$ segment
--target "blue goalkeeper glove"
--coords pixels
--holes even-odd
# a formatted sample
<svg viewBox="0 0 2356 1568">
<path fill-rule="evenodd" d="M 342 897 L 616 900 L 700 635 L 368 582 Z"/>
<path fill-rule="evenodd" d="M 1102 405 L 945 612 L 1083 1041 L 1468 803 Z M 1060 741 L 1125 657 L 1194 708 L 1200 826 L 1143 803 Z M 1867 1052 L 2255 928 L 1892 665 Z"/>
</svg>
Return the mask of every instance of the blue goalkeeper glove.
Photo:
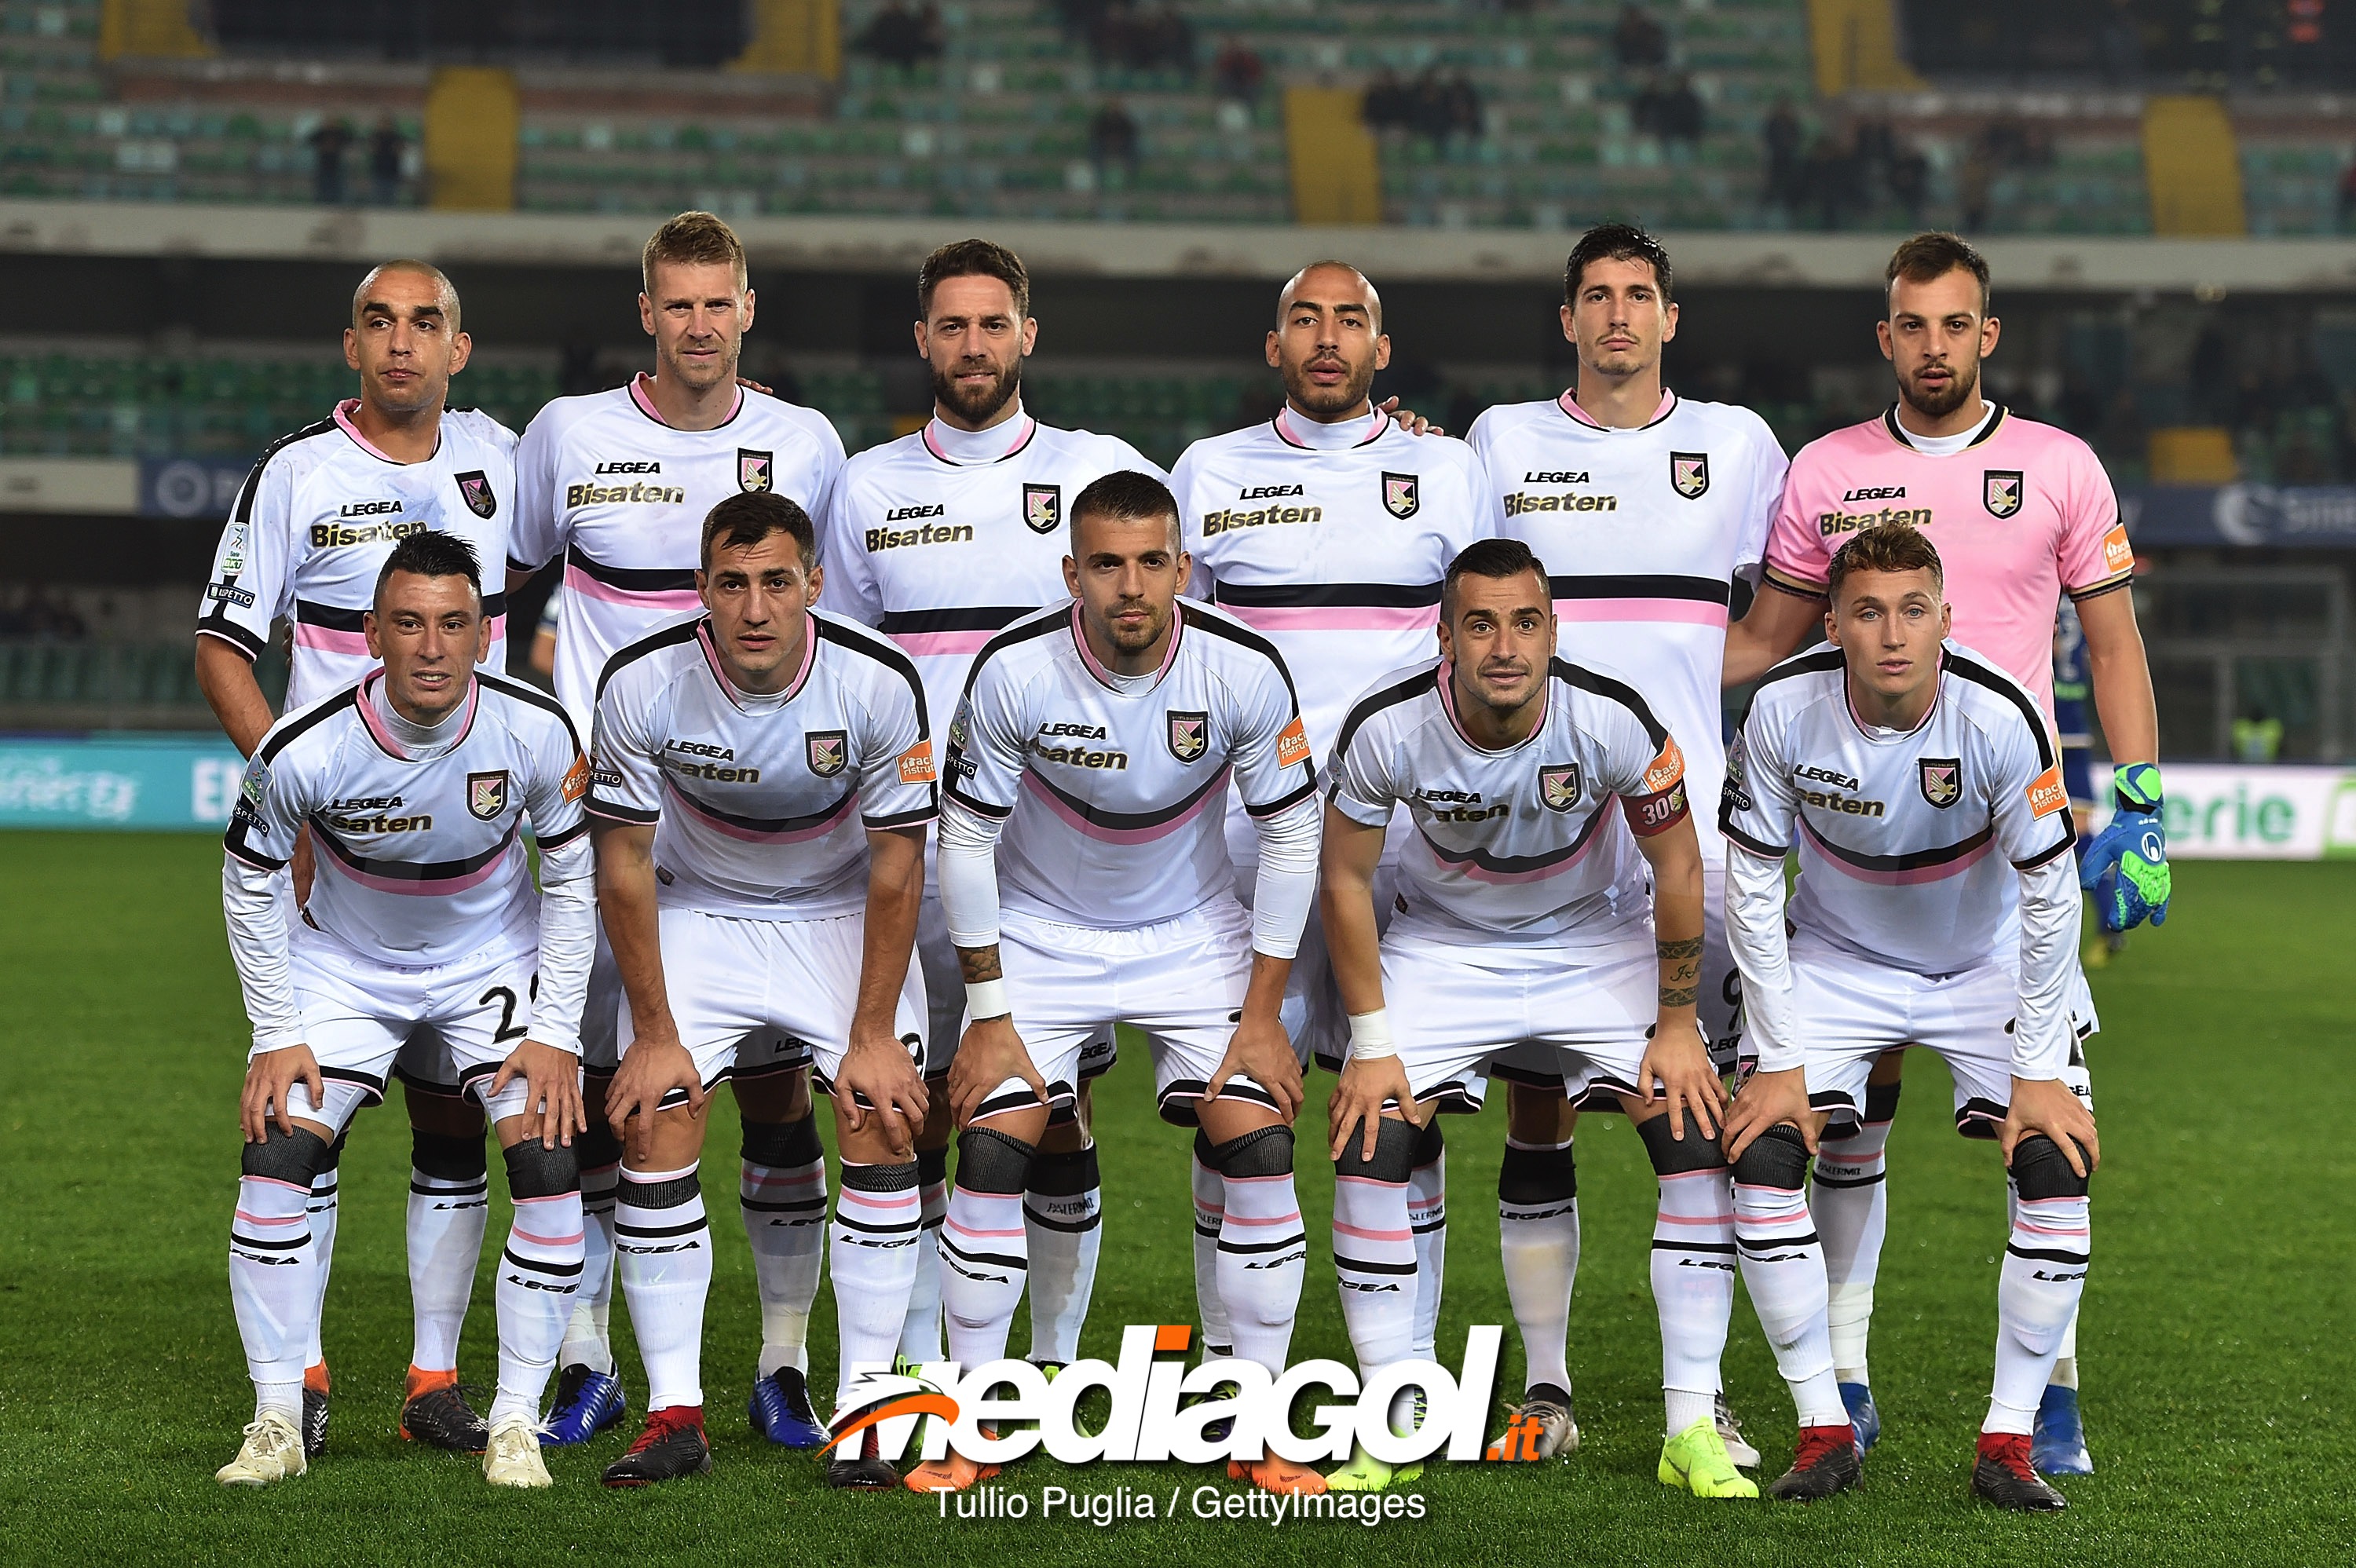
<svg viewBox="0 0 2356 1568">
<path fill-rule="evenodd" d="M 2092 896 L 2100 929 L 2107 933 L 2125 932 L 2148 919 L 2153 926 L 2165 924 L 2172 887 L 2161 810 L 2162 796 L 2159 771 L 2150 763 L 2135 763 L 2118 771 L 2115 783 L 2115 812 L 2111 821 L 2089 845 L 2080 866 L 2081 887 Z"/>
</svg>

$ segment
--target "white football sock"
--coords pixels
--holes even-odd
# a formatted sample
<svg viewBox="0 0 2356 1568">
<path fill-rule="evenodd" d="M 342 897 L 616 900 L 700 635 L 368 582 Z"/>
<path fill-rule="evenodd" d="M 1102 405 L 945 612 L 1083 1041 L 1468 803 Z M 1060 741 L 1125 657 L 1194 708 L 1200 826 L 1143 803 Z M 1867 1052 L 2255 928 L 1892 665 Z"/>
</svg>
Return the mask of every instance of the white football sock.
<svg viewBox="0 0 2356 1568">
<path fill-rule="evenodd" d="M 682 1169 L 657 1172 L 623 1171 L 616 1211 L 616 1269 L 648 1380 L 648 1410 L 701 1406 L 700 1356 L 704 1312 L 712 1274 L 712 1237 L 694 1163 Z"/>
<path fill-rule="evenodd" d="M 1838 1426 L 1848 1421 L 1834 1373 L 1826 1315 L 1827 1296 L 1822 1253 L 1804 1192 L 1805 1155 L 1800 1153 L 1798 1179 L 1790 1188 L 1735 1179 L 1731 1189 L 1741 1275 L 1783 1376 L 1792 1391 L 1801 1426 Z"/>
<path fill-rule="evenodd" d="M 262 1177 L 241 1177 L 231 1227 L 229 1264 L 234 1313 L 256 1392 L 256 1419 L 274 1411 L 300 1428 L 302 1382 L 317 1293 L 306 1214 L 312 1188 Z"/>
<path fill-rule="evenodd" d="M 782 1125 L 744 1121 L 740 1189 L 742 1219 L 753 1253 L 764 1334 L 756 1374 L 765 1378 L 785 1365 L 808 1372 L 808 1323 L 819 1284 L 826 1236 L 827 1190 L 823 1151 L 812 1115 Z"/>
<path fill-rule="evenodd" d="M 1821 1138 L 1809 1201 L 1824 1252 L 1828 1285 L 1828 1328 L 1838 1381 L 1869 1383 L 1868 1347 L 1878 1267 L 1886 1232 L 1888 1208 L 1885 1147 L 1897 1105 L 1899 1084 L 1869 1085 L 1865 1118 L 1847 1136 Z"/>
<path fill-rule="evenodd" d="M 1233 1333 L 1218 1283 L 1217 1242 L 1225 1216 L 1225 1187 L 1222 1176 L 1205 1158 L 1213 1157 L 1207 1137 L 1197 1132 L 1191 1166 L 1194 1210 L 1194 1265 L 1198 1310 L 1203 1328 L 1203 1359 L 1208 1360 L 1233 1357 Z"/>
<path fill-rule="evenodd" d="M 1021 1193 L 986 1193 L 970 1190 L 960 1181 L 951 1189 L 945 1225 L 939 1233 L 943 1312 L 949 1357 L 969 1369 L 1004 1358 L 1011 1323 L 1022 1296 L 1027 1274 L 1027 1242 Z"/>
<path fill-rule="evenodd" d="M 1066 1365 L 1078 1358 L 1080 1338 L 1090 1302 L 1102 1239 L 1101 1194 L 1096 1148 L 1093 1144 L 1079 1151 L 1041 1151 L 1034 1155 L 1025 1181 L 1024 1213 L 1028 1246 L 1031 1333 L 1030 1360 Z"/>
<path fill-rule="evenodd" d="M 2018 1200 L 1999 1280 L 1998 1301 L 1999 1328 L 1991 1403 L 1982 1431 L 2027 1434 L 2033 1430 L 2034 1417 L 2064 1334 L 2082 1299 L 2090 1253 L 2090 1200 L 2079 1196 Z"/>
<path fill-rule="evenodd" d="M 409 1275 L 412 1297 L 413 1341 L 411 1364 L 423 1371 L 448 1371 L 456 1368 L 458 1345 L 487 1225 L 487 1159 L 483 1137 L 445 1136 L 412 1130 L 413 1156 L 406 1228 Z"/>
<path fill-rule="evenodd" d="M 1447 1232 L 1445 1147 L 1436 1115 L 1422 1130 L 1408 1189 L 1408 1211 L 1413 1237 L 1417 1270 L 1412 1356 L 1433 1360 L 1444 1285 Z"/>
<path fill-rule="evenodd" d="M 537 1424 L 541 1403 L 555 1364 L 583 1271 L 585 1228 L 578 1189 L 549 1196 L 514 1199 L 512 1222 L 496 1277 L 495 1292 L 498 1340 L 497 1392 L 487 1420 L 493 1424 L 512 1414 Z"/>
<path fill-rule="evenodd" d="M 948 1209 L 947 1153 L 946 1149 L 916 1149 L 920 1200 L 921 1231 L 916 1248 L 916 1277 L 910 1290 L 907 1311 L 899 1341 L 899 1353 L 918 1364 L 943 1360 L 941 1272 L 938 1240 Z"/>
<path fill-rule="evenodd" d="M 844 1161 L 830 1240 L 830 1260 L 839 1329 L 838 1401 L 862 1369 L 875 1368 L 889 1371 L 907 1317 L 907 1296 L 916 1281 L 918 1244 L 923 1236 L 917 1164 L 865 1165 Z"/>
<path fill-rule="evenodd" d="M 1289 1168 L 1280 1174 L 1224 1176 L 1224 1215 L 1218 1238 L 1215 1275 L 1237 1358 L 1258 1361 L 1280 1377 L 1285 1369 L 1305 1272 L 1306 1245 L 1293 1178 Z M 1285 1163 L 1290 1165 L 1290 1136 L 1283 1133 Z M 1222 1149 L 1222 1165 L 1233 1165 L 1234 1157 Z"/>
<path fill-rule="evenodd" d="M 1418 1296 L 1417 1238 L 1412 1231 L 1408 1185 L 1337 1170 L 1333 1198 L 1333 1257 L 1340 1288 L 1342 1313 L 1363 1381 L 1385 1366 L 1414 1356 Z"/>
<path fill-rule="evenodd" d="M 327 1154 L 327 1168 L 315 1174 L 306 1212 L 312 1239 L 312 1269 L 318 1296 L 312 1310 L 309 1345 L 306 1353 L 306 1367 L 325 1362 L 321 1338 L 325 1296 L 331 1275 L 335 1237 L 339 1215 L 339 1162 L 344 1141 L 340 1135 Z"/>
<path fill-rule="evenodd" d="M 582 1279 L 559 1355 L 559 1367 L 579 1364 L 609 1375 L 616 1370 L 608 1321 L 615 1278 L 614 1227 L 616 1193 L 620 1178 L 620 1150 L 609 1133 L 598 1140 L 599 1127 L 575 1143 L 584 1160 L 581 1177 L 584 1219 L 584 1255 Z M 594 1168 L 586 1160 L 605 1156 Z"/>
<path fill-rule="evenodd" d="M 1729 1172 L 1719 1168 L 1661 1174 L 1650 1272 L 1661 1331 L 1670 1435 L 1691 1425 L 1690 1413 L 1697 1397 L 1705 1414 L 1712 1411 L 1720 1381 L 1720 1363 L 1730 1318 L 1736 1270 L 1734 1218 Z"/>
<path fill-rule="evenodd" d="M 1571 1385 L 1567 1366 L 1568 1323 L 1580 1253 L 1580 1236 L 1572 1141 L 1549 1146 L 1527 1144 L 1508 1138 L 1499 1174 L 1500 1253 L 1507 1292 L 1526 1354 L 1525 1389 L 1548 1383 L 1568 1392 Z"/>
</svg>

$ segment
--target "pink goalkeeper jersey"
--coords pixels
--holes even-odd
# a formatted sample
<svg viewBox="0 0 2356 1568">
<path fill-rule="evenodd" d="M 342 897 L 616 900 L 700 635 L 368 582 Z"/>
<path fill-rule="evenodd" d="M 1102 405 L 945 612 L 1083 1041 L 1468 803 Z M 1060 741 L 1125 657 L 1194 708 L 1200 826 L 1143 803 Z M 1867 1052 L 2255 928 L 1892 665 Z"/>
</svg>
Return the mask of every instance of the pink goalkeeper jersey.
<svg viewBox="0 0 2356 1568">
<path fill-rule="evenodd" d="M 1918 449 L 1898 423 L 1894 407 L 1879 419 L 1835 432 L 1804 447 L 1792 463 L 1764 557 L 1768 582 L 1810 594 L 1824 593 L 1832 555 L 1851 533 L 1877 523 L 1904 520 L 1928 534 L 1942 557 L 1954 641 L 1979 650 L 2035 693 L 2050 721 L 2053 711 L 2051 642 L 2062 596 L 2079 602 L 2127 585 L 2134 558 L 2111 484 L 2094 452 L 2076 436 L 1996 407 L 1976 437 L 1960 451 L 1943 456 Z"/>
</svg>

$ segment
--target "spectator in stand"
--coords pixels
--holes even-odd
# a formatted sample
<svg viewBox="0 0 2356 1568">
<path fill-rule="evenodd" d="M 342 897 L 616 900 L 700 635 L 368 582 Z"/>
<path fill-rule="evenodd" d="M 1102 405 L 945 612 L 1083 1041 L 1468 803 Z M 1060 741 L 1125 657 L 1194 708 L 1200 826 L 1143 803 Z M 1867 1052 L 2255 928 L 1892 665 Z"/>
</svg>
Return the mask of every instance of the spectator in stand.
<svg viewBox="0 0 2356 1568">
<path fill-rule="evenodd" d="M 1363 95 L 1362 116 L 1368 128 L 1377 133 L 1411 127 L 1415 117 L 1414 92 L 1393 70 L 1387 67 L 1381 70 Z"/>
<path fill-rule="evenodd" d="M 306 138 L 315 156 L 315 199 L 321 205 L 340 206 L 345 200 L 345 154 L 356 138 L 350 124 L 339 116 L 323 122 Z"/>
<path fill-rule="evenodd" d="M 369 140 L 368 158 L 374 204 L 382 207 L 397 206 L 401 201 L 406 139 L 394 116 L 389 112 L 381 116 Z"/>
<path fill-rule="evenodd" d="M 1140 19 L 1141 69 L 1170 68 L 1191 80 L 1196 64 L 1196 44 L 1193 26 L 1172 0 L 1163 0 L 1162 4 Z"/>
<path fill-rule="evenodd" d="M 1967 152 L 1958 176 L 1957 191 L 1962 227 L 1967 236 L 1987 231 L 1990 221 L 1993 187 L 1997 170 L 1985 139 L 1976 141 Z"/>
<path fill-rule="evenodd" d="M 47 585 L 36 581 L 29 587 L 16 613 L 20 630 L 17 635 L 45 641 L 77 642 L 88 637 L 88 625 L 69 602 L 51 598 Z"/>
<path fill-rule="evenodd" d="M 1260 57 L 1238 39 L 1231 37 L 1226 41 L 1215 59 L 1213 68 L 1214 88 L 1218 96 L 1249 105 L 1257 102 L 1265 79 L 1266 66 Z"/>
<path fill-rule="evenodd" d="M 1450 133 L 1477 139 L 1484 133 L 1483 111 L 1478 90 L 1465 73 L 1459 71 L 1441 87 L 1444 117 Z"/>
<path fill-rule="evenodd" d="M 1803 204 L 1803 164 L 1805 132 L 1788 98 L 1779 97 L 1762 127 L 1766 155 L 1765 197 L 1767 203 L 1794 213 Z"/>
<path fill-rule="evenodd" d="M 1140 155 L 1141 133 L 1136 120 L 1117 99 L 1108 99 L 1099 107 L 1090 123 L 1089 137 L 1092 158 L 1100 176 L 1117 165 L 1129 174 L 1134 175 Z"/>
<path fill-rule="evenodd" d="M 1681 74 L 1655 76 L 1635 100 L 1632 107 L 1632 123 L 1637 130 L 1655 136 L 1674 152 L 1689 152 L 1703 133 L 1705 107 L 1687 77 Z"/>
<path fill-rule="evenodd" d="M 1615 58 L 1622 66 L 1635 69 L 1653 69 L 1666 65 L 1669 55 L 1669 41 L 1665 29 L 1632 0 L 1623 6 L 1612 35 Z"/>
<path fill-rule="evenodd" d="M 1806 205 L 1815 210 L 1820 229 L 1829 231 L 1843 228 L 1857 197 L 1857 165 L 1851 146 L 1845 136 L 1829 127 L 1819 133 L 1809 153 L 1802 172 Z"/>
<path fill-rule="evenodd" d="M 903 0 L 889 0 L 884 8 L 875 14 L 855 39 L 853 47 L 886 63 L 909 70 L 925 61 L 938 59 L 945 46 L 938 9 L 928 5 L 922 13 L 911 9 Z"/>
</svg>

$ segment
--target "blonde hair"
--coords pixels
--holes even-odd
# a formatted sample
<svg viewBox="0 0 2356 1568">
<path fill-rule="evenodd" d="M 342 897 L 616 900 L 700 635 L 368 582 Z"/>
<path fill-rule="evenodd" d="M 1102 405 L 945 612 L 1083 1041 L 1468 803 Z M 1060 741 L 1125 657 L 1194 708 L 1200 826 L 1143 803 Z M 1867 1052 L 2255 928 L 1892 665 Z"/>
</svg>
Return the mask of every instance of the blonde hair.
<svg viewBox="0 0 2356 1568">
<path fill-rule="evenodd" d="M 679 213 L 658 229 L 646 243 L 642 259 L 642 284 L 649 299 L 654 297 L 653 275 L 659 264 L 669 262 L 694 265 L 726 264 L 733 268 L 738 293 L 745 291 L 748 280 L 745 249 L 731 227 L 718 216 L 700 209 Z"/>
</svg>

